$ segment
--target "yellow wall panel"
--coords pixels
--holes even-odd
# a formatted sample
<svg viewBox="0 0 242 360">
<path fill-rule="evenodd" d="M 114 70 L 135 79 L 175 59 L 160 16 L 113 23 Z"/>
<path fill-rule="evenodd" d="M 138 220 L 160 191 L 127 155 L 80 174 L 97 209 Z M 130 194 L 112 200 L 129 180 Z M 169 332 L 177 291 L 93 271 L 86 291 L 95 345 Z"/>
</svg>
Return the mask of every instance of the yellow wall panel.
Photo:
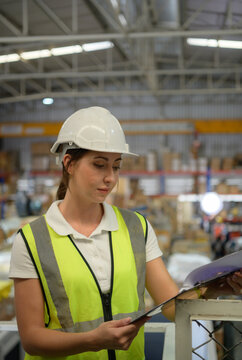
<svg viewBox="0 0 242 360">
<path fill-rule="evenodd" d="M 61 127 L 62 123 L 60 122 L 58 123 L 24 123 L 20 124 L 16 123 L 8 123 L 0 124 L 0 137 L 2 138 L 13 137 L 23 137 L 44 136 L 56 136 L 58 133 Z"/>
<path fill-rule="evenodd" d="M 230 119 L 232 120 L 199 120 L 195 122 L 195 128 L 198 133 L 242 133 L 242 119 L 240 120 L 234 120 Z"/>
<path fill-rule="evenodd" d="M 242 133 L 242 119 L 234 120 L 206 120 L 176 119 L 175 129 L 174 126 L 174 119 L 167 120 L 157 121 L 157 123 L 153 120 L 144 120 L 148 124 L 148 128 L 138 127 L 139 121 L 134 122 L 130 121 L 121 122 L 125 131 L 126 135 L 137 135 L 172 134 L 188 134 L 196 131 L 199 133 Z M 4 123 L 0 124 L 0 138 L 17 137 L 51 136 L 57 136 L 63 122 L 51 122 L 49 123 Z M 130 127 L 133 123 L 134 128 Z M 171 126 L 173 122 L 173 126 Z"/>
</svg>

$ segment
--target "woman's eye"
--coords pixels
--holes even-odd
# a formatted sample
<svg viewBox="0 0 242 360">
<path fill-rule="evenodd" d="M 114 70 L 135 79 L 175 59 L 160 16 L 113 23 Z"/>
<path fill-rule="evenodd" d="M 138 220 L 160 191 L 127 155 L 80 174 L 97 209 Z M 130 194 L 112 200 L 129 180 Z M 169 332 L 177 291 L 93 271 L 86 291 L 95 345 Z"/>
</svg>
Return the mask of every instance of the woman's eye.
<svg viewBox="0 0 242 360">
<path fill-rule="evenodd" d="M 100 164 L 94 163 L 94 166 L 98 168 L 103 168 L 107 165 L 103 164 Z M 116 166 L 112 166 L 112 167 L 114 171 L 118 171 L 120 169 L 120 165 L 114 165 Z"/>
<path fill-rule="evenodd" d="M 116 171 L 120 170 L 121 167 L 119 166 L 115 166 L 112 168 Z"/>
</svg>

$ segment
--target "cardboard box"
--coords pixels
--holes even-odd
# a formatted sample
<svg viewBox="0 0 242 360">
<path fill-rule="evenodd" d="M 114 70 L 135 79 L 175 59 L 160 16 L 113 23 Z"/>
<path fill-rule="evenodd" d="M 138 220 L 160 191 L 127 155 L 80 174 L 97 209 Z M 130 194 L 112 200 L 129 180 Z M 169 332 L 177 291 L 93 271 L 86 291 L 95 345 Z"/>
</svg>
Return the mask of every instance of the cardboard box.
<svg viewBox="0 0 242 360">
<path fill-rule="evenodd" d="M 171 254 L 180 253 L 187 253 L 185 254 L 191 253 L 195 254 L 193 253 L 203 254 L 209 257 L 211 256 L 211 248 L 209 242 L 204 241 L 202 242 L 197 242 L 193 240 L 195 239 L 180 239 L 182 240 L 175 241 L 172 245 L 171 250 Z"/>
<path fill-rule="evenodd" d="M 159 247 L 164 254 L 164 252 L 168 252 L 170 251 L 171 241 L 171 235 L 169 231 L 163 230 L 156 230 L 155 228 L 155 230 L 157 237 Z"/>
<path fill-rule="evenodd" d="M 49 170 L 50 156 L 44 155 L 34 155 L 33 157 L 32 155 L 31 169 L 34 171 L 47 171 Z"/>
<path fill-rule="evenodd" d="M 171 170 L 173 171 L 177 171 L 177 172 L 181 171 L 181 159 L 177 157 L 173 157 L 172 159 L 171 166 Z"/>
<path fill-rule="evenodd" d="M 206 172 L 208 167 L 208 159 L 204 157 L 200 157 L 196 160 L 198 160 L 198 171 L 201 172 Z"/>
<path fill-rule="evenodd" d="M 167 151 L 165 151 L 162 155 L 162 170 L 167 171 L 180 171 L 181 167 L 181 154 L 179 153 Z"/>
<path fill-rule="evenodd" d="M 224 183 L 221 183 L 217 185 L 216 188 L 216 192 L 219 194 L 227 194 L 229 191 L 229 187 L 228 185 Z"/>
<path fill-rule="evenodd" d="M 158 159 L 157 152 L 155 151 L 149 151 L 146 156 L 146 170 L 151 172 L 153 171 L 157 171 L 158 169 Z"/>
<path fill-rule="evenodd" d="M 121 170 L 123 171 L 127 171 L 134 170 L 135 166 L 135 158 L 127 157 L 125 157 L 122 161 Z"/>
<path fill-rule="evenodd" d="M 196 172 L 198 169 L 198 163 L 197 159 L 191 157 L 189 160 L 188 169 L 189 171 Z"/>
<path fill-rule="evenodd" d="M 235 185 L 232 185 L 228 186 L 228 193 L 231 194 L 239 194 L 240 192 L 239 186 Z"/>
<path fill-rule="evenodd" d="M 161 154 L 162 162 L 162 170 L 168 171 L 171 170 L 171 164 L 172 156 L 170 151 L 166 151 Z"/>
<path fill-rule="evenodd" d="M 19 168 L 19 152 L 17 151 L 0 151 L 0 171 L 3 172 L 14 172 L 18 170 Z"/>
<path fill-rule="evenodd" d="M 234 162 L 234 166 L 237 168 L 242 168 L 242 153 L 239 153 L 235 155 Z"/>
<path fill-rule="evenodd" d="M 44 142 L 45 141 L 41 142 L 35 142 L 31 143 L 31 153 L 34 155 L 50 155 L 50 150 L 53 144 L 49 142 Z"/>
<path fill-rule="evenodd" d="M 199 183 L 198 186 L 198 193 L 200 194 L 204 194 L 207 190 L 207 184 L 205 183 Z"/>
<path fill-rule="evenodd" d="M 227 157 L 223 159 L 222 164 L 222 170 L 228 170 L 228 171 L 233 169 L 234 165 L 234 159 L 231 157 Z"/>
<path fill-rule="evenodd" d="M 218 171 L 221 170 L 221 158 L 217 157 L 212 157 L 210 161 L 210 169 L 214 171 Z"/>
<path fill-rule="evenodd" d="M 3 151 L 1 151 L 0 154 L 0 170 L 4 172 L 7 171 L 8 161 L 7 152 Z"/>
<path fill-rule="evenodd" d="M 49 158 L 49 170 L 54 171 L 60 171 L 61 173 L 62 169 L 62 165 L 61 164 L 59 165 L 56 164 L 56 156 L 52 155 L 50 155 Z"/>
<path fill-rule="evenodd" d="M 134 160 L 136 160 L 134 166 L 132 170 L 142 171 L 146 171 L 146 156 L 140 156 L 136 159 Z"/>
</svg>

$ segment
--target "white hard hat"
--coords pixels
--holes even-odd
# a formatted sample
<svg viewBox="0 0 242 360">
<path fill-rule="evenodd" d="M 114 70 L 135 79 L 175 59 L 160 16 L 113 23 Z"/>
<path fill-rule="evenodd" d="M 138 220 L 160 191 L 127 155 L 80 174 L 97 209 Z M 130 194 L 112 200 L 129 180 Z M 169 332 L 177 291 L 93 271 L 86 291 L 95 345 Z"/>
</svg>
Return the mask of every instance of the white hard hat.
<svg viewBox="0 0 242 360">
<path fill-rule="evenodd" d="M 118 153 L 136 156 L 136 154 L 131 153 L 129 150 L 129 146 L 126 142 L 124 133 L 120 124 L 116 118 L 105 108 L 95 106 L 93 107 L 81 109 L 72 114 L 63 124 L 60 130 L 56 141 L 51 149 L 51 153 L 58 155 L 58 160 L 62 161 L 65 154 L 68 149 L 72 149 L 81 148 L 96 151 Z"/>
</svg>

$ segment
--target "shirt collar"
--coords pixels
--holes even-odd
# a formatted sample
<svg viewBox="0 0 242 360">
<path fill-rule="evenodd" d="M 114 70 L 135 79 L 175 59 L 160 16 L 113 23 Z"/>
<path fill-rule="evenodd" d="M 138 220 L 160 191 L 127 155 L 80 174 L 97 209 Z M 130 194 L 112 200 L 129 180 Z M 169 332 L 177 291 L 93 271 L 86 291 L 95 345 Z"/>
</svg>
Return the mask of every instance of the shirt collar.
<svg viewBox="0 0 242 360">
<path fill-rule="evenodd" d="M 85 236 L 79 233 L 74 229 L 72 227 L 66 220 L 59 209 L 59 205 L 62 200 L 59 200 L 52 203 L 52 204 L 46 213 L 46 220 L 49 226 L 58 234 L 62 236 L 72 235 L 75 238 L 86 238 Z M 102 233 L 102 231 L 113 231 L 118 230 L 118 222 L 114 211 L 111 205 L 107 204 L 108 203 L 103 203 L 104 213 L 100 223 L 97 227 L 93 232 L 90 237 L 93 237 Z"/>
</svg>

